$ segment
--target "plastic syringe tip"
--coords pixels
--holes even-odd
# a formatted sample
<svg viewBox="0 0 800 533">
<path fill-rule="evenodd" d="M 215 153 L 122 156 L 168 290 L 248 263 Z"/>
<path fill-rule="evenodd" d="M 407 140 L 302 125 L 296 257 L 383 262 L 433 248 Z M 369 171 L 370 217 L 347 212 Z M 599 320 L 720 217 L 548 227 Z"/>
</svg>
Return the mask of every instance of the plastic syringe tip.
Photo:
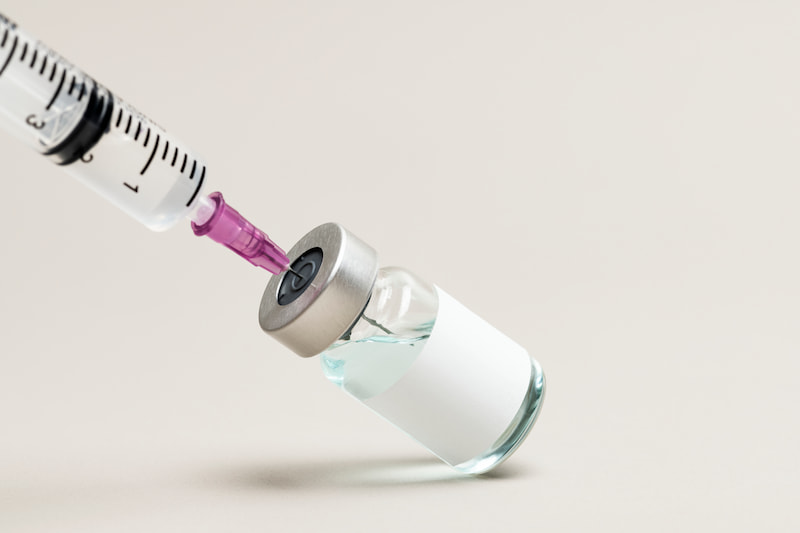
<svg viewBox="0 0 800 533">
<path fill-rule="evenodd" d="M 226 203 L 221 193 L 213 192 L 208 197 L 216 206 L 214 212 L 209 219 L 201 224 L 192 222 L 192 228 L 196 236 L 206 236 L 219 243 L 224 245 L 254 265 L 265 269 L 274 274 L 278 274 L 288 269 L 289 265 L 289 260 L 284 251 L 269 239 L 267 235 L 245 219 L 241 214 Z"/>
</svg>

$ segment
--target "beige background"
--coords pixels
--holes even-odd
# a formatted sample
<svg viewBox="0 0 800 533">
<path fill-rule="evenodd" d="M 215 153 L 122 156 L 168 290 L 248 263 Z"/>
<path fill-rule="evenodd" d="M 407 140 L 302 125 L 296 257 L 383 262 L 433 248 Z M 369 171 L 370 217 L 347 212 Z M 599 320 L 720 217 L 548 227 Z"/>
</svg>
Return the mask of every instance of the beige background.
<svg viewBox="0 0 800 533">
<path fill-rule="evenodd" d="M 531 350 L 547 370 L 550 391 L 540 420 L 523 448 L 495 475 L 482 479 L 458 477 L 410 440 L 325 381 L 316 361 L 299 359 L 260 332 L 255 315 L 267 275 L 181 227 L 154 235 L 5 134 L 0 143 L 2 177 L 0 318 L 0 530 L 11 532 L 536 530 L 541 531 L 797 531 L 800 367 L 800 257 L 798 240 L 800 184 L 800 5 L 797 1 L 328 2 L 8 1 L 1 10 L 207 157 L 210 184 L 287 248 L 318 222 L 339 221 L 379 249 L 384 264 L 402 264 L 437 283 Z"/>
</svg>

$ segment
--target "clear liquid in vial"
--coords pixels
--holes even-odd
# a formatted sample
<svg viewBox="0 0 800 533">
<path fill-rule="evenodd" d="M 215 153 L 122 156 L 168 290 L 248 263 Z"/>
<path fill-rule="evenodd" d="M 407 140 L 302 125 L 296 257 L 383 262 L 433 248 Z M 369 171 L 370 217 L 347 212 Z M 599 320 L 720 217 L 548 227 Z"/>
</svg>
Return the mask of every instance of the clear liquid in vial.
<svg viewBox="0 0 800 533">
<path fill-rule="evenodd" d="M 353 341 L 345 341 L 332 347 L 321 356 L 323 372 L 329 380 L 359 400 L 364 401 L 386 391 L 406 373 L 421 352 L 429 335 L 411 339 L 405 339 L 381 335 Z"/>
</svg>

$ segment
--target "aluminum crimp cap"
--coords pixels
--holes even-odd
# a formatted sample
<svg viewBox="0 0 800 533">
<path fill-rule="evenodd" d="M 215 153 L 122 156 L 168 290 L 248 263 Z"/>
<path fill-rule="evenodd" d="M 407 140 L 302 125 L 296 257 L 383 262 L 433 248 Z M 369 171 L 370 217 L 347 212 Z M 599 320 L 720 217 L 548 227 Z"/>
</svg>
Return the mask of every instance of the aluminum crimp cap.
<svg viewBox="0 0 800 533">
<path fill-rule="evenodd" d="M 271 278 L 262 296 L 259 311 L 259 322 L 262 329 L 300 356 L 309 357 L 321 353 L 350 329 L 367 304 L 377 275 L 378 263 L 376 251 L 337 223 L 326 223 L 312 230 L 297 242 L 288 253 L 292 270 Z"/>
</svg>

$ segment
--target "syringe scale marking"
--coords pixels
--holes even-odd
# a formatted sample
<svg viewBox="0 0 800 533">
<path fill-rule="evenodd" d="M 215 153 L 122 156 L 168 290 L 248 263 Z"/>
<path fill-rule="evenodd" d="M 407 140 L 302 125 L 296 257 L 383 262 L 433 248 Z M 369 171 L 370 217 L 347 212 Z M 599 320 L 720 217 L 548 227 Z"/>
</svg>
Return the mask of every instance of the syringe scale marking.
<svg viewBox="0 0 800 533">
<path fill-rule="evenodd" d="M 55 101 L 59 94 L 62 89 L 66 76 L 66 71 L 62 69 L 60 80 L 56 89 L 56 90 L 48 103 L 45 108 L 45 110 L 50 110 Z M 53 67 L 53 74 L 56 69 L 56 64 Z M 51 79 L 52 82 L 52 76 Z"/>
<path fill-rule="evenodd" d="M 140 172 L 140 175 L 144 175 L 152 161 L 155 154 L 158 148 L 160 137 L 157 133 L 155 143 L 152 151 L 149 158 Z M 145 141 L 145 146 L 147 146 L 147 138 Z M 148 128 L 148 139 L 150 130 Z"/>
<path fill-rule="evenodd" d="M 188 201 L 185 207 L 189 207 L 197 196 L 201 189 L 204 181 L 206 168 L 207 167 L 203 166 L 199 180 L 196 188 L 194 192 Z M 286 263 L 288 266 L 288 258 Z"/>
<path fill-rule="evenodd" d="M 14 38 L 9 55 L 8 55 L 3 64 L 0 68 L 0 75 L 2 75 L 10 62 L 15 50 L 18 42 L 18 38 L 15 34 Z"/>
<path fill-rule="evenodd" d="M 38 57 L 38 50 L 36 49 L 34 49 L 29 67 L 30 68 L 32 69 L 34 66 Z"/>
</svg>

